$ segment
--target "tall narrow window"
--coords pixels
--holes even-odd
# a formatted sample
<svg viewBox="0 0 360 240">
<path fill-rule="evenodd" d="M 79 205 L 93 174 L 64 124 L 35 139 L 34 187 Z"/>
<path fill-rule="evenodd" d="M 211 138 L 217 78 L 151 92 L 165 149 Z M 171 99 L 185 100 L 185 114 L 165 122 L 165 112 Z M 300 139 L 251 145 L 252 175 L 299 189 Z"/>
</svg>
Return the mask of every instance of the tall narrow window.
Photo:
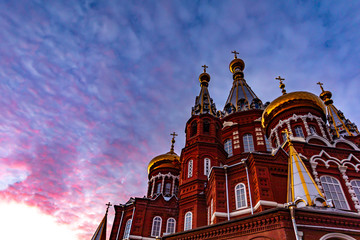
<svg viewBox="0 0 360 240">
<path fill-rule="evenodd" d="M 272 148 L 271 148 L 269 140 L 265 137 L 266 150 L 270 152 L 272 151 Z"/>
<path fill-rule="evenodd" d="M 153 221 L 151 235 L 152 237 L 156 237 L 160 236 L 161 229 L 161 225 L 162 221 L 161 217 L 157 216 L 153 218 Z"/>
<path fill-rule="evenodd" d="M 208 120 L 204 120 L 203 125 L 203 132 L 205 133 L 209 133 L 210 131 L 210 122 Z"/>
<path fill-rule="evenodd" d="M 165 194 L 168 194 L 169 195 L 171 191 L 171 183 L 166 183 L 165 186 Z"/>
<path fill-rule="evenodd" d="M 163 184 L 159 183 L 157 185 L 156 193 L 159 194 L 161 193 L 161 185 Z"/>
<path fill-rule="evenodd" d="M 123 239 L 129 239 L 130 232 L 132 221 L 132 219 L 129 219 L 126 223 L 125 229 L 124 232 Z"/>
<path fill-rule="evenodd" d="M 311 126 L 309 127 L 311 135 L 317 135 L 316 128 L 313 126 Z"/>
<path fill-rule="evenodd" d="M 178 187 L 177 182 L 174 187 L 174 194 L 177 195 L 178 193 Z"/>
<path fill-rule="evenodd" d="M 184 225 L 184 231 L 192 229 L 192 212 L 188 212 L 185 214 Z"/>
<path fill-rule="evenodd" d="M 336 208 L 349 210 L 349 207 L 346 200 L 341 186 L 339 181 L 335 178 L 328 176 L 321 176 L 320 180 L 324 190 L 326 198 L 328 199 L 332 199 L 334 204 Z"/>
<path fill-rule="evenodd" d="M 197 123 L 195 120 L 191 125 L 191 130 L 190 137 L 194 136 L 195 134 L 196 136 L 197 130 Z"/>
<path fill-rule="evenodd" d="M 246 134 L 243 136 L 244 152 L 253 152 L 254 150 L 253 136 L 250 134 Z"/>
<path fill-rule="evenodd" d="M 188 165 L 188 178 L 191 178 L 193 175 L 193 160 L 189 160 Z"/>
<path fill-rule="evenodd" d="M 247 202 L 246 193 L 245 184 L 241 183 L 240 183 L 235 186 L 236 208 L 238 209 L 242 208 L 247 207 Z"/>
<path fill-rule="evenodd" d="M 232 141 L 231 139 L 227 139 L 224 143 L 224 148 L 227 153 L 228 153 L 228 157 L 231 157 L 233 154 L 232 145 Z"/>
<path fill-rule="evenodd" d="M 304 138 L 304 134 L 301 126 L 297 126 L 293 129 L 295 130 L 295 136 Z"/>
<path fill-rule="evenodd" d="M 287 137 L 286 133 L 282 132 L 281 134 L 283 142 L 283 143 L 287 141 Z"/>
<path fill-rule="evenodd" d="M 205 158 L 204 161 L 204 175 L 209 176 L 210 171 L 211 167 L 211 162 L 209 158 Z"/>
<path fill-rule="evenodd" d="M 355 191 L 355 194 L 358 199 L 359 202 L 360 200 L 360 180 L 352 180 L 351 183 L 352 186 L 354 191 Z"/>
<path fill-rule="evenodd" d="M 176 220 L 173 218 L 169 218 L 167 221 L 167 226 L 166 233 L 170 234 L 175 233 Z"/>
</svg>

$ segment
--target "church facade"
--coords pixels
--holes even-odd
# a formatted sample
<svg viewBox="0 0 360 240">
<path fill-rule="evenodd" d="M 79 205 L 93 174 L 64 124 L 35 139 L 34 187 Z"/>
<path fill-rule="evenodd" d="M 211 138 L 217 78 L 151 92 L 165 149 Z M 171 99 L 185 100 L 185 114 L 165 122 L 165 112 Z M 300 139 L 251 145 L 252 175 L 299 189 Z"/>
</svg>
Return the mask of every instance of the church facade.
<svg viewBox="0 0 360 240">
<path fill-rule="evenodd" d="M 190 117 L 185 126 L 186 141 L 180 156 L 174 152 L 175 134 L 174 132 L 170 152 L 152 158 L 148 166 L 148 187 L 146 196 L 130 198 L 128 202 L 115 206 L 115 216 L 109 240 L 130 239 L 290 239 L 322 239 L 360 239 L 360 137 L 357 127 L 333 104 L 331 92 L 324 90 L 320 82 L 321 93 L 319 97 L 311 93 L 302 91 L 287 93 L 282 78 L 278 77 L 283 94 L 271 102 L 263 103 L 251 89 L 244 77 L 245 63 L 235 55 L 229 66 L 233 79 L 233 84 L 223 110 L 218 112 L 208 90 L 210 79 L 205 67 L 199 78 L 201 88 Z"/>
</svg>

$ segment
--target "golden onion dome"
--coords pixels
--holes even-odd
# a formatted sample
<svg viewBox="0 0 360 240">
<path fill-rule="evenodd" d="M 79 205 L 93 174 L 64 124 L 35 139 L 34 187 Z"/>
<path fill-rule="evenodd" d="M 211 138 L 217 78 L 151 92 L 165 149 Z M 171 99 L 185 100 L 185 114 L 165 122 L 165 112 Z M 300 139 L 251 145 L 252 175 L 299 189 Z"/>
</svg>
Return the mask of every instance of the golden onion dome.
<svg viewBox="0 0 360 240">
<path fill-rule="evenodd" d="M 150 170 L 154 170 L 160 168 L 173 168 L 180 169 L 180 159 L 178 155 L 173 151 L 171 151 L 165 154 L 162 154 L 153 158 L 149 163 L 148 166 L 148 173 L 150 173 Z"/>
<path fill-rule="evenodd" d="M 299 92 L 294 92 L 282 95 L 271 102 L 266 108 L 263 113 L 261 123 L 262 123 L 262 127 L 266 129 L 271 119 L 288 110 L 293 108 L 300 107 L 309 107 L 314 108 L 320 111 L 323 115 L 324 121 L 326 117 L 326 108 L 322 100 L 317 96 L 311 93 L 303 91 L 297 91 Z"/>
</svg>

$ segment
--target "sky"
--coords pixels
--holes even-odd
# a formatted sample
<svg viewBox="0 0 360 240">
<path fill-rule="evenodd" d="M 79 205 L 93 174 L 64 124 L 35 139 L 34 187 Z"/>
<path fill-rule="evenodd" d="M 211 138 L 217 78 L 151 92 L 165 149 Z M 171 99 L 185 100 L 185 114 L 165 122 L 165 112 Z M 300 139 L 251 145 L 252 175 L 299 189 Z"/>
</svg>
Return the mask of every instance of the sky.
<svg viewBox="0 0 360 240">
<path fill-rule="evenodd" d="M 29 233 L 41 240 L 55 233 L 59 239 L 89 240 L 104 215 L 107 201 L 113 204 L 125 203 L 131 196 L 143 197 L 146 193 L 147 181 L 147 165 L 152 158 L 170 150 L 171 131 L 178 132 L 174 150 L 179 154 L 184 144 L 184 130 L 197 94 L 200 90 L 198 78 L 204 64 L 210 66 L 207 70 L 211 77 L 209 90 L 218 110 L 222 110 L 232 84 L 232 78 L 228 66 L 233 57 L 231 51 L 236 50 L 245 62 L 245 80 L 263 102 L 271 101 L 282 94 L 275 79 L 279 75 L 284 78 L 287 91 L 307 91 L 317 94 L 321 92 L 317 82 L 322 81 L 325 89 L 332 91 L 334 104 L 352 121 L 360 125 L 360 67 L 360 24 L 360 1 L 266 1 L 238 0 L 234 1 L 160 0 L 148 1 L 82 0 L 56 1 L 26 0 L 10 1 L 0 0 L 0 223 L 8 230 L 6 239 L 22 239 L 20 232 L 13 228 L 14 224 L 27 225 Z M 111 228 L 114 210 L 110 208 L 107 229 Z"/>
</svg>

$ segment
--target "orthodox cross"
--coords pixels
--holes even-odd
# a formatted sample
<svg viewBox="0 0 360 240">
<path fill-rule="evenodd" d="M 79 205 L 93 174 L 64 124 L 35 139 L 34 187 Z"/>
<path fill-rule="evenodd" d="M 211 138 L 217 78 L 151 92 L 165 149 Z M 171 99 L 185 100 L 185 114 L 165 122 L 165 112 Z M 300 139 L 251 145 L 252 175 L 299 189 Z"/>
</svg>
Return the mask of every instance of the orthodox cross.
<svg viewBox="0 0 360 240">
<path fill-rule="evenodd" d="M 109 201 L 107 204 L 104 204 L 107 206 L 106 213 L 107 215 L 109 207 L 112 206 Z"/>
<path fill-rule="evenodd" d="M 170 152 L 174 152 L 174 146 L 175 140 L 175 136 L 178 136 L 178 133 L 177 135 L 174 131 L 173 133 L 169 134 L 173 136 L 172 141 L 171 149 Z"/>
<path fill-rule="evenodd" d="M 288 129 L 285 128 L 282 132 L 283 133 L 287 134 L 286 135 L 287 140 L 290 144 L 291 143 L 290 140 L 290 131 L 289 133 Z"/>
<path fill-rule="evenodd" d="M 235 49 L 234 51 L 231 52 L 234 54 L 234 59 L 237 59 L 237 54 L 239 54 L 239 51 L 238 53 Z"/>
<path fill-rule="evenodd" d="M 280 86 L 279 86 L 282 90 L 283 95 L 285 95 L 286 94 L 285 85 L 283 82 L 285 79 L 280 77 L 279 75 L 276 79 L 275 77 L 275 79 L 280 81 Z"/>
<path fill-rule="evenodd" d="M 204 68 L 204 73 L 206 73 L 206 68 L 208 68 L 208 66 L 206 65 L 201 66 Z M 175 134 L 175 133 L 176 132 L 172 133 Z M 171 133 L 171 135 L 172 135 L 172 134 Z M 173 136 L 174 136 L 174 135 L 173 134 Z M 176 134 L 176 136 L 177 136 L 177 135 Z"/>
<path fill-rule="evenodd" d="M 323 92 L 324 92 L 323 85 L 324 84 L 320 82 L 316 83 L 319 85 L 322 91 Z"/>
</svg>

